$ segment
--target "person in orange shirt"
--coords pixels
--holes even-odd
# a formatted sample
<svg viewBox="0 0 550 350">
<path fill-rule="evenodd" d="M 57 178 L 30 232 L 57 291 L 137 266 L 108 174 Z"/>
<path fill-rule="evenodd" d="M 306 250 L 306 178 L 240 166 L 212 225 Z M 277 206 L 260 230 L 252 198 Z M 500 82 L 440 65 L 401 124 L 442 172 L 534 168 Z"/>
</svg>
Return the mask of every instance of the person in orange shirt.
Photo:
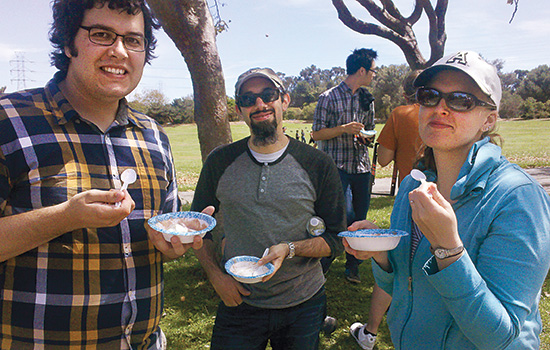
<svg viewBox="0 0 550 350">
<path fill-rule="evenodd" d="M 398 170 L 398 179 L 399 183 L 409 174 L 413 167 L 421 143 L 418 130 L 418 120 L 419 106 L 415 100 L 415 89 L 412 84 L 415 78 L 419 75 L 421 71 L 415 70 L 410 73 L 405 79 L 403 83 L 404 95 L 407 104 L 396 108 L 392 112 L 381 132 L 377 140 L 379 144 L 378 151 L 378 163 L 383 167 L 394 161 L 394 165 Z"/>
<path fill-rule="evenodd" d="M 396 108 L 392 112 L 378 138 L 378 163 L 383 167 L 394 161 L 394 165 L 398 170 L 398 182 L 400 183 L 411 171 L 421 144 L 418 129 L 418 120 L 419 106 L 416 102 L 415 97 L 416 89 L 413 85 L 414 80 L 422 71 L 416 70 L 409 73 L 403 82 L 404 96 L 407 104 Z M 375 283 L 373 289 L 369 311 L 368 322 L 364 324 L 358 322 L 351 325 L 350 332 L 362 349 L 372 350 L 376 341 L 376 336 L 384 315 L 389 307 L 392 297 L 384 291 Z"/>
</svg>

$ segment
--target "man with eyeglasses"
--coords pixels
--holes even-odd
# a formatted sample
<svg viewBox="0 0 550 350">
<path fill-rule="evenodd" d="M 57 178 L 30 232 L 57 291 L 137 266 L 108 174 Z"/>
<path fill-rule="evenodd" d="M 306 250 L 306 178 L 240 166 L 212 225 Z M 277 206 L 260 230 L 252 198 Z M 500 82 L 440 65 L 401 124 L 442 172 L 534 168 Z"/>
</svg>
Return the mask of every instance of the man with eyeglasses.
<svg viewBox="0 0 550 350">
<path fill-rule="evenodd" d="M 159 27 L 144 0 L 92 0 L 86 1 L 56 0 L 52 3 L 53 21 L 50 39 L 54 47 L 52 62 L 59 70 L 45 87 L 4 95 L 0 101 L 0 327 L 0 349 L 165 349 L 165 339 L 159 327 L 163 301 L 162 263 L 164 259 L 177 257 L 192 246 L 176 242 L 166 242 L 155 232 L 146 230 L 146 220 L 155 215 L 179 210 L 175 172 L 168 137 L 154 120 L 129 108 L 125 97 L 139 84 L 145 64 L 152 59 L 156 41 L 152 32 Z M 131 168 L 137 172 L 137 181 L 126 190 L 121 190 L 121 172 Z M 193 247 L 199 248 L 202 243 L 198 239 Z"/>
<path fill-rule="evenodd" d="M 376 74 L 375 61 L 377 54 L 375 50 L 363 48 L 354 50 L 348 57 L 346 61 L 347 76 L 343 82 L 320 95 L 315 111 L 312 129 L 312 135 L 319 148 L 329 154 L 336 163 L 344 192 L 348 198 L 347 219 L 348 225 L 355 221 L 365 219 L 369 208 L 370 202 L 371 165 L 368 152 L 368 147 L 373 140 L 374 136 L 364 137 L 362 132 L 374 129 L 374 98 L 366 88 L 372 81 Z M 359 264 L 362 262 L 346 252 L 345 276 L 347 280 L 353 283 L 360 283 Z M 323 262 L 325 270 L 329 268 L 331 261 L 326 258 Z"/>
<path fill-rule="evenodd" d="M 290 97 L 276 73 L 268 68 L 254 68 L 242 74 L 236 84 L 236 110 L 250 128 L 251 136 L 217 149 L 210 154 L 203 167 L 196 189 L 191 210 L 201 210 L 208 206 L 214 206 L 220 223 L 213 234 L 205 236 L 204 247 L 195 253 L 222 301 L 219 306 L 212 336 L 211 349 L 263 349 L 269 342 L 274 350 L 305 350 L 318 348 L 320 328 L 326 313 L 325 281 L 320 262 L 320 257 L 334 257 L 341 252 L 341 241 L 336 235 L 345 229 L 345 214 L 343 196 L 336 167 L 326 154 L 284 134 L 282 122 L 284 113 L 290 102 Z M 233 279 L 222 267 L 230 258 L 244 255 L 260 257 L 267 247 L 269 253 L 259 261 L 260 266 L 269 262 L 275 266 L 275 272 L 256 284 L 242 284 Z M 326 231 L 319 236 L 309 236 L 306 225 L 313 216 L 319 216 L 325 221 Z M 215 242 L 223 235 L 221 265 Z"/>
</svg>

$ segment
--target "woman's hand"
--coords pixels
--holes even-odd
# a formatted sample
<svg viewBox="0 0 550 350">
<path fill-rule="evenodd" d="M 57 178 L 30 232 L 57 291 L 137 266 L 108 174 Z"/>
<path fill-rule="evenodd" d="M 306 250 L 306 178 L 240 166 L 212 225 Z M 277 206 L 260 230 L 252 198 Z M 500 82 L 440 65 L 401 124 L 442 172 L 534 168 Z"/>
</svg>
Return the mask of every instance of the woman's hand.
<svg viewBox="0 0 550 350">
<path fill-rule="evenodd" d="M 436 184 L 427 182 L 422 184 L 416 189 L 409 193 L 409 199 L 412 211 L 412 218 L 423 234 L 428 240 L 433 248 L 440 248 L 450 249 L 458 247 L 462 245 L 458 232 L 456 215 L 451 205 L 440 193 L 437 188 Z"/>
</svg>

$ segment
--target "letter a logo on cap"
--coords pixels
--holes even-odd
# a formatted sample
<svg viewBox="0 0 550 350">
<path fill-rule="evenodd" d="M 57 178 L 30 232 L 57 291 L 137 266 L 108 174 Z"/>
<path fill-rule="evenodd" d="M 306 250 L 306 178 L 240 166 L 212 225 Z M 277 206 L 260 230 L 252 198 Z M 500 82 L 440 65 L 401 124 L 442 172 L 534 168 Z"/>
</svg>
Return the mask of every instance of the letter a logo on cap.
<svg viewBox="0 0 550 350">
<path fill-rule="evenodd" d="M 455 63 L 453 64 L 458 64 L 467 65 L 467 62 L 466 57 L 468 53 L 466 52 L 460 52 L 448 59 L 446 63 L 448 64 Z"/>
</svg>

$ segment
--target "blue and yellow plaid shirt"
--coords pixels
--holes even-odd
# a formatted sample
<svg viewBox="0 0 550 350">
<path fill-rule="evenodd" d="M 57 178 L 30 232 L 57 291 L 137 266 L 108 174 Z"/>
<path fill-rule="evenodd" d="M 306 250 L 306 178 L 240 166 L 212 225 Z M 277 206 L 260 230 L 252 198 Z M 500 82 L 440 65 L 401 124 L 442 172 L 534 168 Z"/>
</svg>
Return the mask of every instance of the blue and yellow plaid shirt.
<svg viewBox="0 0 550 350">
<path fill-rule="evenodd" d="M 54 349 L 160 349 L 160 320 L 162 312 L 163 276 L 162 257 L 149 240 L 145 228 L 147 219 L 160 213 L 177 211 L 179 205 L 174 165 L 167 135 L 154 120 L 128 108 L 126 100 L 122 100 L 115 121 L 105 133 L 79 116 L 65 98 L 58 87 L 61 77 L 59 72 L 45 87 L 6 95 L 0 98 L 0 216 L 12 215 L 65 202 L 78 193 L 92 189 L 107 190 L 121 187 L 120 173 L 129 167 L 138 173 L 137 181 L 127 188 L 136 205 L 132 213 L 117 226 L 97 229 L 84 229 L 68 232 L 49 242 L 16 257 L 0 263 L 0 349 Z M 11 232 L 13 239 L 26 239 L 15 232 Z"/>
<path fill-rule="evenodd" d="M 352 91 L 344 81 L 320 95 L 314 114 L 314 120 L 312 126 L 312 131 L 318 131 L 327 128 L 332 128 L 354 122 L 358 122 L 363 124 L 366 130 L 373 130 L 375 126 L 374 119 L 375 115 L 374 106 L 374 100 L 366 88 L 359 88 L 353 95 Z M 371 166 L 368 149 L 366 145 L 356 142 L 354 135 L 343 134 L 339 136 L 328 140 L 317 141 L 318 148 L 329 154 L 334 161 L 338 169 L 342 170 L 349 174 L 359 174 L 366 173 L 371 171 Z"/>
</svg>

